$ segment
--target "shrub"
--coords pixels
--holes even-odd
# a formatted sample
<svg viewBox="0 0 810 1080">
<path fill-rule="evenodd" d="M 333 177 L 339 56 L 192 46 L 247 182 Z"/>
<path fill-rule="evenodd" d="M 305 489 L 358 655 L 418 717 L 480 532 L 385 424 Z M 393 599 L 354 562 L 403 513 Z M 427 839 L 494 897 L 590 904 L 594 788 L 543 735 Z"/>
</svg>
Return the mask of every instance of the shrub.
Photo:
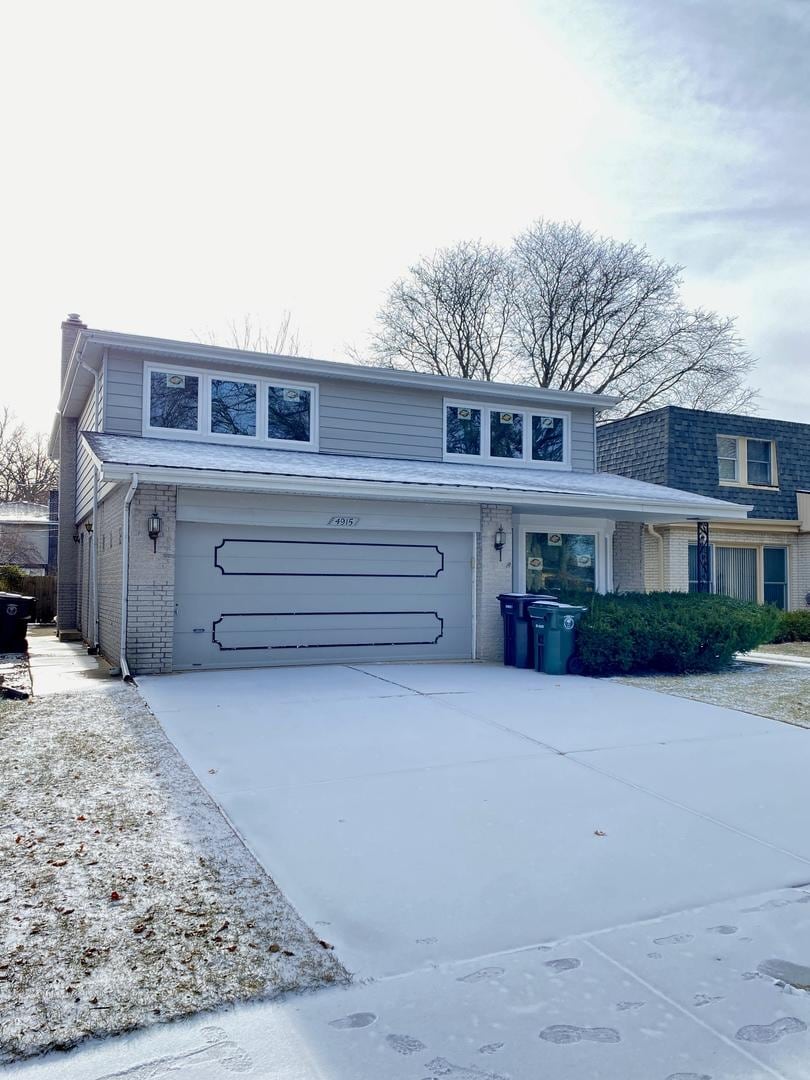
<svg viewBox="0 0 810 1080">
<path fill-rule="evenodd" d="M 0 565 L 0 591 L 15 592 L 24 592 L 24 586 L 27 576 L 19 566 L 8 564 Z"/>
<path fill-rule="evenodd" d="M 810 610 L 782 612 L 775 635 L 772 640 L 776 643 L 810 641 Z"/>
<path fill-rule="evenodd" d="M 730 663 L 735 653 L 748 651 L 771 639 L 779 624 L 780 614 L 777 608 L 739 601 L 725 596 L 682 593 L 595 595 L 578 626 L 577 652 L 583 673 L 601 676 L 645 672 L 685 673 L 718 671 Z"/>
</svg>

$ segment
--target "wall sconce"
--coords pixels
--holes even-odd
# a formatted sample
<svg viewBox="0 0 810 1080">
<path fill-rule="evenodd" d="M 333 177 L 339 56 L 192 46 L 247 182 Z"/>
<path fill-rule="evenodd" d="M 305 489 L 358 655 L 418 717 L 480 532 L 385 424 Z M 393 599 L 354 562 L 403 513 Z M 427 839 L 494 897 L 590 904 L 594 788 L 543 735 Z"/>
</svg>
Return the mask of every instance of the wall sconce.
<svg viewBox="0 0 810 1080">
<path fill-rule="evenodd" d="M 147 526 L 149 538 L 153 541 L 153 549 L 156 554 L 157 540 L 160 534 L 162 525 L 161 519 L 157 512 L 156 506 L 153 514 L 149 516 Z"/>
<path fill-rule="evenodd" d="M 74 542 L 75 543 L 80 543 L 81 539 L 81 535 L 78 531 L 73 534 L 72 538 Z"/>
<path fill-rule="evenodd" d="M 503 527 L 499 525 L 494 536 L 494 547 L 499 555 L 499 561 L 502 561 L 502 552 L 506 542 L 506 535 Z"/>
<path fill-rule="evenodd" d="M 88 520 L 85 524 L 85 529 L 88 534 L 93 534 L 93 523 Z"/>
</svg>

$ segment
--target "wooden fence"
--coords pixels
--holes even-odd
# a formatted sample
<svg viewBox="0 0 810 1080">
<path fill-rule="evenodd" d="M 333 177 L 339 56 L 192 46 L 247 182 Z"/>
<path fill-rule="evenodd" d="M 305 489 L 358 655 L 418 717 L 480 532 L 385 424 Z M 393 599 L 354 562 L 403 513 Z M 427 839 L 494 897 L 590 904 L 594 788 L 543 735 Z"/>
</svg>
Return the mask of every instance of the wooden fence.
<svg viewBox="0 0 810 1080">
<path fill-rule="evenodd" d="M 26 577 L 24 586 L 20 591 L 36 598 L 36 606 L 34 610 L 34 621 L 39 622 L 49 622 L 54 619 L 56 610 L 56 576 L 31 576 Z"/>
</svg>

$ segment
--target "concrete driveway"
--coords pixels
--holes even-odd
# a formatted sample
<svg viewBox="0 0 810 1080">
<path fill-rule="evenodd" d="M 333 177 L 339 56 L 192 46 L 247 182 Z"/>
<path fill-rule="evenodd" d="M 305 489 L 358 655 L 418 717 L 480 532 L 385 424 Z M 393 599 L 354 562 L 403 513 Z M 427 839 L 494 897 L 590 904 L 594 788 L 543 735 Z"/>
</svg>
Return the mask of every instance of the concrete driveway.
<svg viewBox="0 0 810 1080">
<path fill-rule="evenodd" d="M 142 692 L 176 745 L 286 895 L 357 976 L 353 987 L 239 1009 L 159 1030 L 76 1056 L 67 1078 L 165 1076 L 194 1063 L 194 1076 L 220 1078 L 237 1059 L 255 1077 L 494 1080 L 535 1076 L 678 1080 L 810 1076 L 810 996 L 798 987 L 810 982 L 810 969 L 768 968 L 767 962 L 810 964 L 810 848 L 806 791 L 810 765 L 810 733 L 758 717 L 607 681 L 548 677 L 494 666 L 440 664 L 344 666 L 192 674 L 139 680 Z M 23 1070 L 33 1078 L 56 1076 L 45 1063 Z"/>
</svg>

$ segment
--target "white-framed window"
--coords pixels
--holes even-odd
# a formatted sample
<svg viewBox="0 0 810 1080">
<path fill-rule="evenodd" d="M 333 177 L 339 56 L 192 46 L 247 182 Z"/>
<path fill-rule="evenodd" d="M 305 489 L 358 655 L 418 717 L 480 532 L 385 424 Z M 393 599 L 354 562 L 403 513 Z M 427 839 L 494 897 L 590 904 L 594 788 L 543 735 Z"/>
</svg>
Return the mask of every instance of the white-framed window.
<svg viewBox="0 0 810 1080">
<path fill-rule="evenodd" d="M 519 514 L 515 520 L 515 548 L 513 574 L 513 587 L 517 592 L 563 594 L 569 596 L 594 592 L 609 592 L 613 586 L 612 545 L 614 522 L 601 519 L 581 519 L 524 514 Z"/>
<path fill-rule="evenodd" d="M 447 399 L 444 404 L 443 450 L 445 459 L 484 462 L 489 464 L 512 465 L 532 464 L 544 468 L 570 469 L 570 413 L 494 404 L 484 404 Z"/>
<path fill-rule="evenodd" d="M 718 478 L 721 485 L 730 486 L 761 487 L 778 487 L 776 445 L 773 440 L 763 440 L 743 436 L 717 435 Z"/>
<path fill-rule="evenodd" d="M 710 574 L 709 591 L 742 600 L 763 603 L 771 603 L 784 610 L 788 605 L 788 550 L 786 546 L 766 544 L 710 544 Z M 688 551 L 689 592 L 696 592 L 698 588 L 697 573 L 697 544 L 690 544 Z"/>
<path fill-rule="evenodd" d="M 317 385 L 240 375 L 236 373 L 147 364 L 144 370 L 144 435 L 181 439 L 195 439 L 225 443 L 305 450 L 317 450 L 318 422 L 318 390 Z"/>
</svg>

